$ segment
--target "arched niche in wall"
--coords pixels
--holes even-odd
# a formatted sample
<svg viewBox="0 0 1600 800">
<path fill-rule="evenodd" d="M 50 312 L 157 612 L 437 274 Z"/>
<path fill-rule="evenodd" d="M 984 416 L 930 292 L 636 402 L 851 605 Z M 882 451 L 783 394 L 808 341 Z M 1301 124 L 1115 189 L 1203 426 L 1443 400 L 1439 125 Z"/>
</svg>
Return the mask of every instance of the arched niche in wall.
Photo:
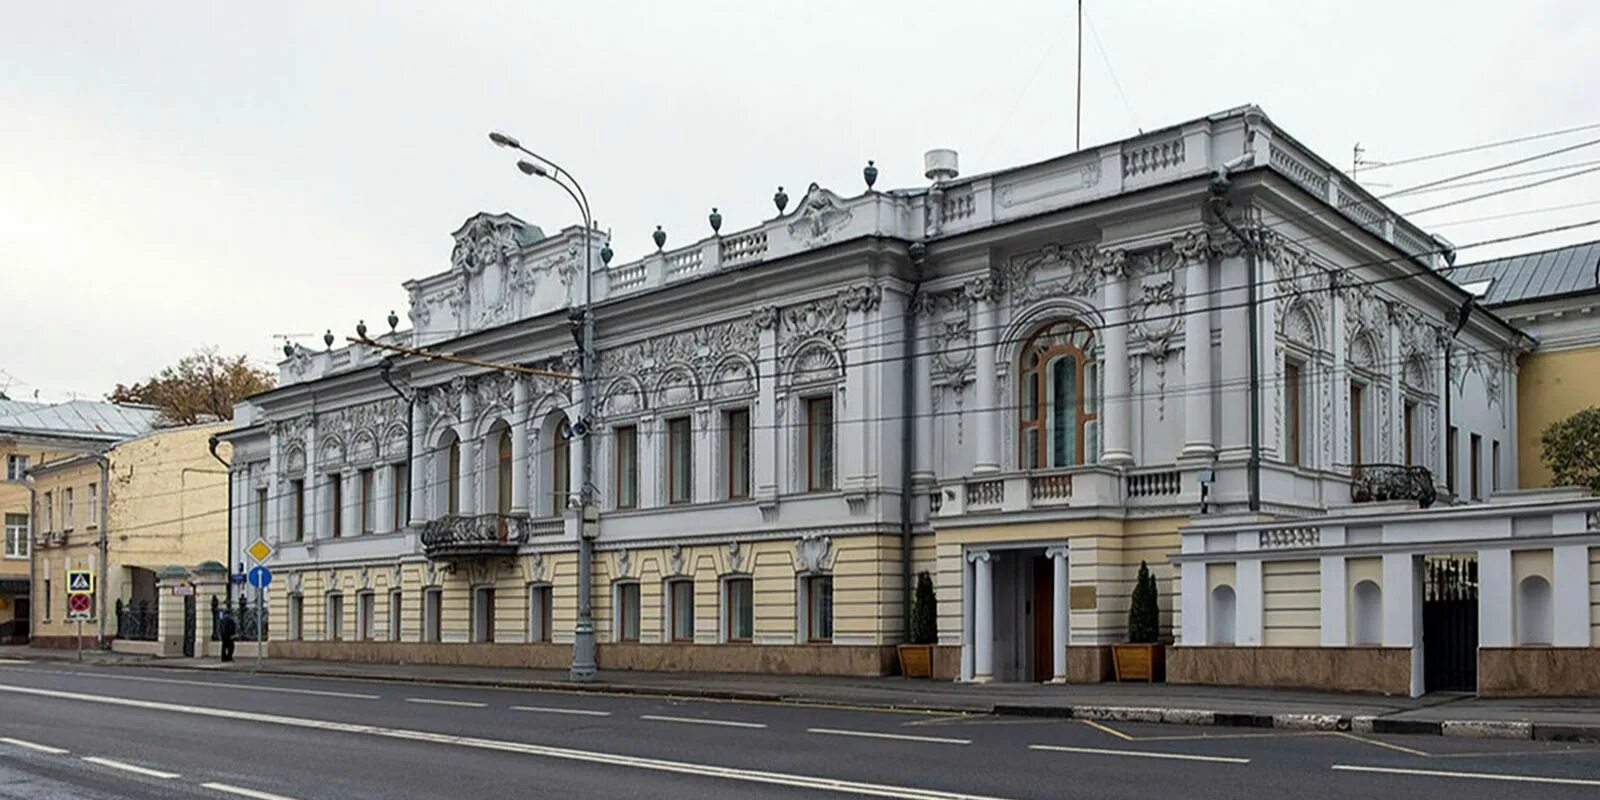
<svg viewBox="0 0 1600 800">
<path fill-rule="evenodd" d="M 1361 580 L 1353 587 L 1351 601 L 1350 626 L 1350 641 L 1351 645 L 1374 646 L 1381 644 L 1382 636 L 1382 591 L 1380 586 L 1372 580 Z"/>
<path fill-rule="evenodd" d="M 1208 645 L 1230 646 L 1236 644 L 1236 596 L 1233 588 L 1225 584 L 1214 587 L 1210 592 L 1208 612 Z"/>
<path fill-rule="evenodd" d="M 1517 613 L 1516 642 L 1520 645 L 1548 645 L 1551 641 L 1552 618 L 1551 591 L 1550 583 L 1541 576 L 1533 575 L 1525 578 L 1518 584 L 1516 601 Z"/>
</svg>

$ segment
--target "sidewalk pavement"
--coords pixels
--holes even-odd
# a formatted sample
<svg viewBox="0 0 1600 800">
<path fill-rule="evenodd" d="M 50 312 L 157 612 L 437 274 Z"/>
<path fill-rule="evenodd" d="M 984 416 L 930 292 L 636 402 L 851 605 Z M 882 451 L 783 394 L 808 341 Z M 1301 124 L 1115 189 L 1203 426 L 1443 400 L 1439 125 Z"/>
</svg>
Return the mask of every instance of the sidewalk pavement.
<svg viewBox="0 0 1600 800">
<path fill-rule="evenodd" d="M 1600 698 L 1542 698 L 1480 699 L 1466 694 L 1435 694 L 1417 699 L 1307 690 L 1153 684 L 971 684 L 892 677 L 866 678 L 753 674 L 605 671 L 592 683 L 569 682 L 565 671 L 437 665 L 270 659 L 261 661 L 261 673 L 315 677 L 613 693 L 769 702 L 802 703 L 1008 715 L 1046 716 L 1095 720 L 1390 733 L 1412 733 L 1489 738 L 1544 739 L 1600 742 Z M 84 653 L 84 663 L 217 671 L 254 672 L 257 662 L 248 658 L 224 665 L 213 659 L 164 659 L 96 651 Z M 24 647 L 0 647 L 0 659 L 75 661 L 75 652 Z"/>
</svg>

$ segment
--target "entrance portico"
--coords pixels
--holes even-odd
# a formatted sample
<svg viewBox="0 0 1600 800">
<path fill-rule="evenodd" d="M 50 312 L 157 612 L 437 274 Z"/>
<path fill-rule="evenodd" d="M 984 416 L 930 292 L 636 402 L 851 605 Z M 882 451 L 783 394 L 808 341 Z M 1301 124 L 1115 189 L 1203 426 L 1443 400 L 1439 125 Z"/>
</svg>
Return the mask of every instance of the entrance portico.
<svg viewBox="0 0 1600 800">
<path fill-rule="evenodd" d="M 1068 603 L 1069 590 L 1068 547 L 1064 541 L 1052 543 L 1026 542 L 967 546 L 963 561 L 963 595 L 962 680 L 982 683 L 993 681 L 1027 681 L 1065 683 L 1067 675 L 1067 645 L 1070 633 Z"/>
</svg>

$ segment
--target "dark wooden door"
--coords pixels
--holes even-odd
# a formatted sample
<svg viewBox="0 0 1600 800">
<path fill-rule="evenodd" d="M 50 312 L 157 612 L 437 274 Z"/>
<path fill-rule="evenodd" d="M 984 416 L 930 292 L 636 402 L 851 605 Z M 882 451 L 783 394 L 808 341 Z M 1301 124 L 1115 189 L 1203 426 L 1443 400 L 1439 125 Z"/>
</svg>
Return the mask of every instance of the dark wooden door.
<svg viewBox="0 0 1600 800">
<path fill-rule="evenodd" d="M 1033 660 L 1032 681 L 1049 681 L 1053 675 L 1053 567 L 1048 558 L 1034 557 L 1032 561 L 1033 583 Z"/>
</svg>

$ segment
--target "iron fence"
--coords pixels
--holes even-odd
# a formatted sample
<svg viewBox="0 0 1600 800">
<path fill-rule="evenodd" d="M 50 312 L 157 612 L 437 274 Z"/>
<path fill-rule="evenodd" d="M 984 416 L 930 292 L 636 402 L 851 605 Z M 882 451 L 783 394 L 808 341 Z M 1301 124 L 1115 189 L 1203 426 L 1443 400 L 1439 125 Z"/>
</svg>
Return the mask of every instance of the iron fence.
<svg viewBox="0 0 1600 800">
<path fill-rule="evenodd" d="M 159 631 L 159 614 L 156 604 L 147 600 L 140 600 L 126 604 L 119 598 L 114 605 L 118 629 L 117 634 L 118 638 L 133 641 L 154 641 L 158 639 Z"/>
</svg>

